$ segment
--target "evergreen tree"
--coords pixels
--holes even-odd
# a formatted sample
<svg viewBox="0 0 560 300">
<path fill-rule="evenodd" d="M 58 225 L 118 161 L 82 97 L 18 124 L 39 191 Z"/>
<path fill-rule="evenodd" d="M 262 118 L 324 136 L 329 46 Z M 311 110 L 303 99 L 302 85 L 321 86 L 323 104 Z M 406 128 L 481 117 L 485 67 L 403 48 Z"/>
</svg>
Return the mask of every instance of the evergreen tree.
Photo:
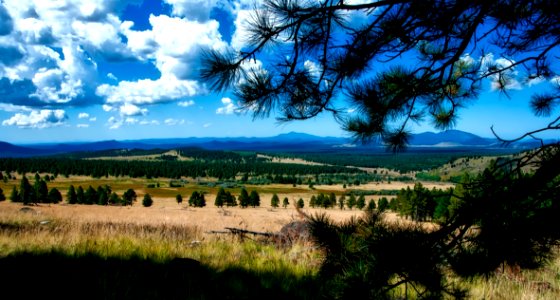
<svg viewBox="0 0 560 300">
<path fill-rule="evenodd" d="M 274 193 L 271 199 L 271 205 L 273 208 L 277 208 L 279 205 L 279 198 L 276 193 Z"/>
<path fill-rule="evenodd" d="M 83 189 L 82 186 L 78 186 L 76 193 L 76 199 L 78 204 L 84 204 L 86 203 L 85 194 Z"/>
<path fill-rule="evenodd" d="M 378 205 L 377 203 L 378 209 L 381 213 L 382 212 L 388 209 L 389 205 L 389 202 L 386 197 L 383 197 L 378 200 Z"/>
<path fill-rule="evenodd" d="M 225 196 L 225 202 L 226 206 L 230 207 L 233 206 L 237 206 L 237 203 L 236 198 L 230 191 L 226 191 Z"/>
<path fill-rule="evenodd" d="M 245 208 L 249 206 L 250 204 L 250 198 L 248 193 L 246 189 L 244 188 L 242 188 L 240 192 L 240 194 L 238 198 L 240 206 L 243 208 Z"/>
<path fill-rule="evenodd" d="M 72 185 L 70 185 L 67 194 L 67 203 L 70 204 L 74 204 L 78 203 L 77 198 L 76 192 L 74 186 Z"/>
<path fill-rule="evenodd" d="M 176 197 L 176 201 L 179 205 L 183 202 L 183 198 L 182 198 L 181 194 L 177 194 Z"/>
<path fill-rule="evenodd" d="M 123 200 L 122 199 L 117 193 L 114 192 L 113 191 L 109 197 L 109 201 L 108 199 L 109 204 L 114 205 L 123 204 Z"/>
<path fill-rule="evenodd" d="M 357 203 L 357 202 L 354 194 L 351 194 L 347 202 L 347 207 L 352 210 L 354 206 L 355 207 Z"/>
<path fill-rule="evenodd" d="M 136 193 L 133 189 L 129 188 L 123 195 L 122 197 L 123 203 L 126 207 L 126 205 L 132 205 L 134 201 L 135 202 L 137 198 L 137 194 Z"/>
<path fill-rule="evenodd" d="M 35 182 L 34 190 L 35 198 L 35 203 L 49 203 L 49 200 L 48 195 L 49 191 L 47 185 L 45 181 L 41 179 L 38 179 L 40 180 Z"/>
<path fill-rule="evenodd" d="M 0 201 L 4 201 L 6 200 L 6 196 L 5 196 L 3 191 L 0 187 Z M 1 171 L 0 173 L 1 175 Z"/>
<path fill-rule="evenodd" d="M 18 194 L 21 202 L 25 205 L 28 205 L 35 201 L 35 196 L 33 192 L 33 188 L 29 182 L 26 176 L 24 175 L 21 180 Z"/>
<path fill-rule="evenodd" d="M 339 208 L 342 210 L 343 210 L 346 202 L 346 199 L 344 194 L 343 194 L 339 197 L 338 204 Z"/>
<path fill-rule="evenodd" d="M 254 190 L 252 190 L 249 197 L 250 199 L 250 205 L 254 208 L 258 206 L 260 206 L 260 198 L 259 193 Z"/>
<path fill-rule="evenodd" d="M 17 189 L 16 186 L 13 186 L 13 188 L 9 198 L 11 202 L 21 202 L 21 198 L 20 197 Z"/>
<path fill-rule="evenodd" d="M 301 197 L 297 202 L 297 207 L 300 208 L 304 208 L 304 201 Z"/>
<path fill-rule="evenodd" d="M 309 206 L 312 208 L 315 208 L 317 205 L 317 199 L 315 195 L 312 195 L 309 202 Z"/>
<path fill-rule="evenodd" d="M 96 190 L 90 185 L 84 194 L 84 204 L 91 205 L 97 203 L 98 199 L 98 196 Z"/>
<path fill-rule="evenodd" d="M 289 204 L 289 200 L 286 196 L 283 200 L 283 207 L 286 208 L 287 208 L 287 207 Z"/>
<path fill-rule="evenodd" d="M 226 194 L 224 189 L 222 188 L 224 187 L 220 187 L 220 188 L 217 193 L 215 200 L 214 205 L 218 207 L 223 207 L 225 200 Z"/>
<path fill-rule="evenodd" d="M 148 207 L 152 206 L 153 202 L 153 201 L 150 194 L 146 193 L 143 198 L 142 203 L 142 204 L 144 207 Z"/>
<path fill-rule="evenodd" d="M 47 203 L 52 203 L 56 204 L 62 201 L 62 195 L 58 189 L 54 188 L 53 188 L 49 191 L 48 195 L 48 199 Z"/>
<path fill-rule="evenodd" d="M 368 203 L 367 210 L 371 212 L 372 210 L 373 212 L 376 208 L 376 204 L 374 200 L 372 198 Z"/>
<path fill-rule="evenodd" d="M 356 201 L 356 206 L 359 210 L 363 210 L 366 205 L 365 197 L 362 193 L 358 198 L 357 203 Z M 374 207 L 373 209 L 375 209 Z M 375 205 L 375 202 L 374 203 Z"/>
</svg>

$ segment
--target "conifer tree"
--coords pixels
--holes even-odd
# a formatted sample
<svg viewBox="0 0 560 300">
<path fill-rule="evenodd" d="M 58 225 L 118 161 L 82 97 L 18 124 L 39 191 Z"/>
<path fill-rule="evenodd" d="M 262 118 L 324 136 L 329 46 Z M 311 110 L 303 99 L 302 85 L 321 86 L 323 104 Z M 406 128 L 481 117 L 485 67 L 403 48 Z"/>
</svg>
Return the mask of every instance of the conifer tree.
<svg viewBox="0 0 560 300">
<path fill-rule="evenodd" d="M 142 203 L 142 204 L 144 207 L 148 207 L 152 206 L 153 202 L 153 200 L 150 194 L 146 193 L 143 198 Z"/>
<path fill-rule="evenodd" d="M 62 195 L 60 192 L 57 188 L 53 188 L 49 191 L 48 195 L 48 199 L 47 203 L 52 203 L 56 204 L 62 201 Z"/>
<path fill-rule="evenodd" d="M 276 193 L 274 193 L 271 199 L 271 205 L 273 208 L 277 208 L 279 205 L 279 198 Z"/>
<path fill-rule="evenodd" d="M 16 186 L 13 186 L 13 188 L 9 198 L 11 202 L 21 202 L 21 200 L 19 196 L 18 190 L 17 190 Z"/>
<path fill-rule="evenodd" d="M 286 196 L 283 200 L 283 207 L 286 208 L 287 208 L 289 204 L 289 200 Z"/>
<path fill-rule="evenodd" d="M 360 210 L 363 210 L 366 205 L 365 196 L 362 194 L 360 194 L 356 203 L 356 207 Z M 374 207 L 373 209 L 375 209 Z"/>
<path fill-rule="evenodd" d="M 77 198 L 76 192 L 74 186 L 72 185 L 70 185 L 67 194 L 67 203 L 70 204 L 74 204 L 78 203 Z"/>
</svg>

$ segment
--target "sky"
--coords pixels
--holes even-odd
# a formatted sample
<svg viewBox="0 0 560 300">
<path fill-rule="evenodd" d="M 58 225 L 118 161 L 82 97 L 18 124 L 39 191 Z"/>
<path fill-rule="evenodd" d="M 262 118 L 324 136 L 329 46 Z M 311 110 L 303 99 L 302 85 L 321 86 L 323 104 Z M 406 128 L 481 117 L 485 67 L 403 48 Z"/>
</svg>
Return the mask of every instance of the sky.
<svg viewBox="0 0 560 300">
<path fill-rule="evenodd" d="M 272 114 L 269 118 L 253 120 L 251 113 L 239 112 L 237 102 L 229 91 L 214 93 L 199 78 L 201 48 L 209 48 L 221 51 L 227 49 L 240 49 L 244 47 L 243 33 L 252 5 L 251 0 L 0 0 L 0 141 L 21 144 L 37 143 L 196 137 L 264 137 L 294 131 L 323 136 L 348 136 L 330 114 L 325 114 L 311 120 L 286 123 L 278 123 Z M 535 118 L 529 109 L 530 94 L 560 82 L 557 77 L 555 82 L 537 80 L 530 82 L 516 82 L 508 87 L 508 96 L 494 90 L 491 80 L 487 82 L 479 98 L 460 112 L 460 118 L 455 129 L 463 130 L 485 137 L 491 136 L 490 125 L 506 138 L 512 138 L 522 133 L 548 124 L 550 118 Z M 428 122 L 410 127 L 414 132 L 435 131 Z M 548 133 L 545 138 L 558 138 L 556 133 Z M 500 62 L 500 57 L 485 57 Z"/>
</svg>

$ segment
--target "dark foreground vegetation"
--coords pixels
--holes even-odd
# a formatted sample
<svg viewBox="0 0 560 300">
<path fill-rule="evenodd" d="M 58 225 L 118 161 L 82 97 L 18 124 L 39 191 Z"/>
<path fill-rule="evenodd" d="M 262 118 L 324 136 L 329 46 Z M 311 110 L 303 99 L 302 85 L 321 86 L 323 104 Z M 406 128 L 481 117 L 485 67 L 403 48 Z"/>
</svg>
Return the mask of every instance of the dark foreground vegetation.
<svg viewBox="0 0 560 300">
<path fill-rule="evenodd" d="M 256 273 L 242 268 L 229 268 L 220 270 L 200 264 L 198 261 L 186 258 L 177 258 L 170 261 L 161 262 L 141 257 L 121 259 L 115 257 L 105 258 L 90 254 L 72 255 L 61 252 L 32 253 L 22 252 L 0 258 L 0 281 L 3 287 L 3 292 L 21 299 L 179 299 L 316 299 L 318 283 L 311 278 L 290 278 L 289 283 L 283 270 Z M 24 280 L 34 273 L 38 280 Z"/>
</svg>

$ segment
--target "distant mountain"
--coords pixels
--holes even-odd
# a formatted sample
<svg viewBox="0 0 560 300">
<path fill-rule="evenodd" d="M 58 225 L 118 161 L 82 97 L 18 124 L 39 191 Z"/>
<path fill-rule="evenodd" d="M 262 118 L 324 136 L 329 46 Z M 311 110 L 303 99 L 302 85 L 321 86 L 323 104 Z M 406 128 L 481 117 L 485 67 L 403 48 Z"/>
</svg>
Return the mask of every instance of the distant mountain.
<svg viewBox="0 0 560 300">
<path fill-rule="evenodd" d="M 28 156 L 41 155 L 42 151 L 38 149 L 30 148 L 26 147 L 18 146 L 5 142 L 0 142 L 0 157 L 15 157 Z"/>
<path fill-rule="evenodd" d="M 461 131 L 457 130 L 447 130 L 439 133 L 427 132 L 422 133 L 413 135 L 410 140 L 410 144 L 416 146 L 434 146 L 438 145 L 443 146 L 489 146 L 497 143 L 496 139 L 483 138 L 478 136 L 471 133 Z"/>
<path fill-rule="evenodd" d="M 85 143 L 56 143 L 50 144 L 14 145 L 8 143 L 0 142 L 0 157 L 23 157 L 43 155 L 63 154 L 68 153 L 120 149 L 141 149 L 145 150 L 156 149 L 174 149 L 182 147 L 198 147 L 210 150 L 236 150 L 259 151 L 284 151 L 288 152 L 313 151 L 347 148 L 368 150 L 373 149 L 383 149 L 384 145 L 377 143 L 362 145 L 348 138 L 338 137 L 321 137 L 303 133 L 291 132 L 271 137 L 242 137 L 220 138 L 214 137 L 192 138 L 156 139 L 128 140 L 120 141 L 113 140 Z M 499 143 L 494 139 L 480 137 L 470 133 L 457 130 L 449 130 L 437 133 L 427 132 L 412 135 L 410 142 L 410 147 L 435 148 L 479 148 L 500 147 Z M 528 143 L 518 143 L 511 148 L 532 148 L 536 145 Z"/>
</svg>

